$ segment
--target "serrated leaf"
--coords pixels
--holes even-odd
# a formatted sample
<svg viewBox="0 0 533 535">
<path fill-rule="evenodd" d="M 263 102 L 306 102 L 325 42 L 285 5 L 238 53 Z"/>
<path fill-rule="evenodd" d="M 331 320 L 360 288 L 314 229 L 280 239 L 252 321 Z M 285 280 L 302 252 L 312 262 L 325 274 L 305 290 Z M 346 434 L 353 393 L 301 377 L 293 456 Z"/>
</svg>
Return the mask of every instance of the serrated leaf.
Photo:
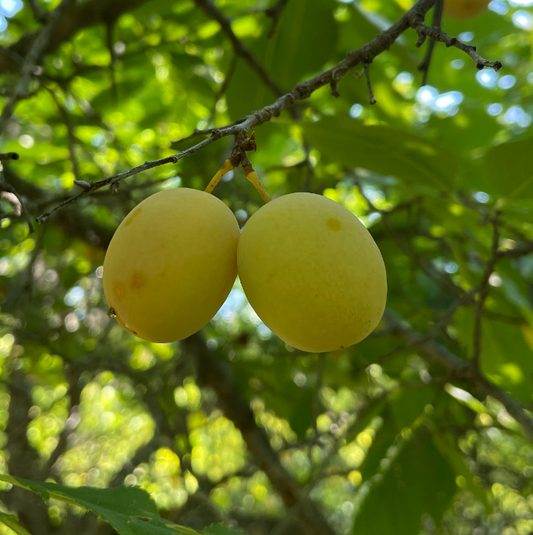
<svg viewBox="0 0 533 535">
<path fill-rule="evenodd" d="M 415 436 L 412 440 L 404 444 L 399 454 L 382 477 L 371 485 L 368 493 L 357 510 L 352 533 L 356 535 L 382 535 L 388 533 L 399 535 L 414 535 L 420 532 L 422 515 L 429 514 L 438 525 L 456 490 L 454 472 L 435 446 L 429 433 L 423 431 Z"/>
<path fill-rule="evenodd" d="M 457 174 L 458 164 L 454 155 L 448 150 L 417 136 L 385 126 L 367 125 L 361 122 L 347 118 L 332 118 L 328 117 L 316 122 L 304 123 L 302 127 L 305 139 L 329 160 L 351 167 L 360 167 L 384 175 L 393 175 L 412 184 L 420 184 L 442 190 L 449 190 L 453 189 Z"/>
<path fill-rule="evenodd" d="M 87 487 L 72 488 L 52 483 L 42 483 L 0 474 L 1 480 L 26 489 L 38 494 L 45 500 L 53 498 L 72 504 L 78 505 L 94 513 L 101 519 L 107 522 L 121 535 L 199 535 L 198 531 L 166 521 L 158 515 L 156 506 L 147 492 L 137 487 L 119 487 L 107 489 Z"/>
</svg>

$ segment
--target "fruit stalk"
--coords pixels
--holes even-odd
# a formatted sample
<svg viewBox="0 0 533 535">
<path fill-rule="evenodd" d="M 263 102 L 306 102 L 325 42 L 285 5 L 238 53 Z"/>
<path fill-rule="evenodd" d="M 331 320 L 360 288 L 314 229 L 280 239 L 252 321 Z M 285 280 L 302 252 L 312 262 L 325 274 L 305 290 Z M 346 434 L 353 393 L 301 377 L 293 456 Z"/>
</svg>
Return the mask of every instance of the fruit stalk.
<svg viewBox="0 0 533 535">
<path fill-rule="evenodd" d="M 246 177 L 254 186 L 261 196 L 263 200 L 267 203 L 271 201 L 271 198 L 260 181 L 255 171 L 250 163 L 246 163 L 248 164 L 243 164 L 243 169 L 245 173 Z"/>
<path fill-rule="evenodd" d="M 225 174 L 234 169 L 235 165 L 232 163 L 231 159 L 227 159 L 222 166 L 217 172 L 208 185 L 205 189 L 205 192 L 212 193 L 217 184 L 218 184 Z"/>
</svg>

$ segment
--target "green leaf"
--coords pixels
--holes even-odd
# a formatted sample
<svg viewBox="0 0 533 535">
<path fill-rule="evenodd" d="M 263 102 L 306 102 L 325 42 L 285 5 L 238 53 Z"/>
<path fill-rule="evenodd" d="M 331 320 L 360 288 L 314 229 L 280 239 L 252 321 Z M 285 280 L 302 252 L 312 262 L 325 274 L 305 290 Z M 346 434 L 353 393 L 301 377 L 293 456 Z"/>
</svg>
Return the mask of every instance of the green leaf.
<svg viewBox="0 0 533 535">
<path fill-rule="evenodd" d="M 488 498 L 487 492 L 473 475 L 466 463 L 463 453 L 458 449 L 456 436 L 449 432 L 440 431 L 433 434 L 433 437 L 436 445 L 441 453 L 453 468 L 456 474 L 463 477 L 466 483 L 466 487 L 484 506 L 487 514 L 493 513 L 493 507 Z"/>
<path fill-rule="evenodd" d="M 524 327 L 483 319 L 482 326 L 480 367 L 490 380 L 524 403 L 529 403 L 533 398 L 532 384 L 533 374 L 533 360 L 532 356 L 533 336 L 533 330 L 529 327 Z M 471 310 L 461 309 L 456 314 L 454 322 L 458 330 L 460 340 L 465 348 L 466 353 L 472 355 L 474 314 Z"/>
<path fill-rule="evenodd" d="M 0 521 L 8 527 L 13 531 L 19 535 L 32 535 L 20 525 L 16 516 L 0 512 Z"/>
<path fill-rule="evenodd" d="M 432 386 L 423 388 L 399 390 L 387 400 L 379 400 L 375 407 L 379 411 L 383 421 L 373 440 L 372 445 L 359 469 L 365 482 L 377 473 L 382 460 L 386 458 L 390 447 L 394 444 L 402 430 L 412 426 L 424 412 L 424 407 L 434 399 L 435 390 Z M 374 410 L 370 413 L 374 415 Z"/>
<path fill-rule="evenodd" d="M 274 35 L 270 39 L 267 35 L 271 24 L 265 25 L 262 36 L 248 46 L 272 79 L 284 90 L 289 91 L 303 76 L 320 70 L 334 55 L 337 39 L 337 25 L 333 18 L 333 11 L 337 5 L 331 0 L 292 0 L 285 8 Z M 226 95 L 230 116 L 236 120 L 274 101 L 276 97 L 248 64 L 239 59 L 227 90 Z M 316 35 L 320 35 L 321 46 L 316 46 Z M 308 50 L 314 50 L 310 55 Z"/>
<path fill-rule="evenodd" d="M 383 412 L 382 416 L 383 420 L 373 439 L 372 444 L 359 469 L 362 475 L 363 481 L 367 481 L 379 471 L 380 462 L 386 457 L 387 452 L 394 442 L 397 436 L 397 431 L 394 424 L 391 410 L 388 406 Z"/>
<path fill-rule="evenodd" d="M 529 195 L 533 192 L 533 169 L 531 165 L 531 153 L 533 150 L 533 137 L 524 140 L 506 143 L 497 146 L 488 151 L 484 159 L 487 182 L 490 188 L 489 191 L 501 198 L 511 199 L 518 198 L 522 198 Z"/>
<path fill-rule="evenodd" d="M 78 505 L 94 513 L 101 519 L 107 522 L 121 535 L 199 535 L 198 531 L 171 523 L 158 516 L 157 509 L 149 494 L 137 487 L 120 487 L 108 489 L 87 487 L 72 488 L 52 483 L 42 483 L 4 475 L 0 475 L 0 480 L 19 486 L 40 495 L 45 500 L 53 498 L 72 504 Z"/>
<path fill-rule="evenodd" d="M 449 190 L 453 188 L 458 168 L 457 160 L 451 152 L 418 136 L 384 126 L 366 125 L 361 122 L 347 118 L 328 118 L 319 121 L 302 125 L 305 139 L 329 160 L 351 167 L 360 167 L 384 175 L 393 175 L 412 184 L 422 184 L 428 187 L 436 187 L 440 190 Z"/>
<path fill-rule="evenodd" d="M 288 359 L 277 359 L 272 363 L 265 364 L 258 362 L 239 362 L 234 364 L 234 371 L 238 382 L 247 398 L 252 397 L 258 393 L 250 387 L 250 381 L 254 378 L 259 379 L 263 385 L 260 395 L 264 400 L 268 409 L 272 410 L 277 416 L 287 420 L 291 428 L 300 439 L 304 438 L 307 431 L 313 424 L 313 414 L 312 410 L 314 394 L 313 388 L 297 386 L 292 378 L 294 373 L 297 369 L 292 361 Z"/>
<path fill-rule="evenodd" d="M 370 490 L 357 510 L 352 533 L 356 535 L 381 535 L 391 533 L 398 535 L 417 535 L 421 527 L 421 522 L 423 514 L 429 514 L 438 525 L 456 490 L 454 473 L 433 442 L 430 434 L 423 430 L 410 441 L 404 444 L 397 458 L 393 461 L 384 475 L 370 486 Z"/>
<path fill-rule="evenodd" d="M 399 390 L 390 400 L 390 404 L 395 427 L 399 433 L 404 427 L 411 427 L 414 423 L 424 412 L 425 407 L 432 402 L 435 396 L 436 388 L 433 386 L 421 386 L 420 388 L 416 388 Z"/>
</svg>

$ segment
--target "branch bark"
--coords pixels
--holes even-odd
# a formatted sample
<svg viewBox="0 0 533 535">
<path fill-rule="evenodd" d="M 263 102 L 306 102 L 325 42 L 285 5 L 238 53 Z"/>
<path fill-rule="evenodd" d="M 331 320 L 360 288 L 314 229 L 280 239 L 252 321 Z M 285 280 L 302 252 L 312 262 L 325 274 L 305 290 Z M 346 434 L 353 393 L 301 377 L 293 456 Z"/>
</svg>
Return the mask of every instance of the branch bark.
<svg viewBox="0 0 533 535">
<path fill-rule="evenodd" d="M 232 29 L 230 22 L 218 8 L 212 0 L 194 0 L 197 6 L 205 12 L 207 16 L 217 21 L 220 25 L 223 32 L 227 35 L 233 46 L 236 54 L 245 60 L 248 64 L 257 74 L 266 86 L 273 92 L 275 96 L 279 97 L 285 93 L 278 84 L 277 85 L 250 50 L 235 34 Z"/>
<path fill-rule="evenodd" d="M 114 20 L 124 13 L 129 11 L 147 2 L 148 0 L 104 0 L 89 0 L 85 2 L 78 2 L 68 7 L 61 15 L 57 26 L 43 50 L 43 55 L 52 52 L 62 43 L 69 40 L 81 30 L 99 24 Z M 4 73 L 17 71 L 20 65 L 15 58 L 26 57 L 39 35 L 39 30 L 25 35 L 18 41 L 0 53 L 0 72 Z"/>
<path fill-rule="evenodd" d="M 259 466 L 266 474 L 288 509 L 296 507 L 296 515 L 306 528 L 306 533 L 310 535 L 335 535 L 334 531 L 329 525 L 315 503 L 305 495 L 298 485 L 282 465 L 277 454 L 272 448 L 265 431 L 256 424 L 254 416 L 246 400 L 240 396 L 236 382 L 229 367 L 211 351 L 207 348 L 199 335 L 195 335 L 181 342 L 184 350 L 193 357 L 196 365 L 198 376 L 202 384 L 211 388 L 216 392 L 220 406 L 227 417 L 233 421 L 236 427 L 240 430 L 250 452 Z"/>
<path fill-rule="evenodd" d="M 450 373 L 451 378 L 465 380 L 475 389 L 483 395 L 492 397 L 502 403 L 510 415 L 522 426 L 525 436 L 533 442 L 533 417 L 526 410 L 522 404 L 488 379 L 470 362 L 459 357 L 443 346 L 434 341 L 428 339 L 408 326 L 405 322 L 400 321 L 391 310 L 387 310 L 385 314 L 385 321 L 394 333 L 410 346 L 416 345 L 422 355 L 431 361 L 441 365 Z"/>
</svg>

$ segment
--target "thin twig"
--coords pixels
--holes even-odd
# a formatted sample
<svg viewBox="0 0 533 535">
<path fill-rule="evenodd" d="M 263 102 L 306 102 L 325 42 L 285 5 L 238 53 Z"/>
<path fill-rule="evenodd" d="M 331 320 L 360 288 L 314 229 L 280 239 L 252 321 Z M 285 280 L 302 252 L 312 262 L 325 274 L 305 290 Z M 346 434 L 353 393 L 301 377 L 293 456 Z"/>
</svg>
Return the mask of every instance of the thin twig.
<svg viewBox="0 0 533 535">
<path fill-rule="evenodd" d="M 508 412 L 522 427 L 526 436 L 533 442 L 533 417 L 527 413 L 525 407 L 517 400 L 490 381 L 471 365 L 471 363 L 459 357 L 445 347 L 432 340 L 423 340 L 424 336 L 413 330 L 405 321 L 401 321 L 391 310 L 387 309 L 384 316 L 385 321 L 395 334 L 401 338 L 408 344 L 416 344 L 421 354 L 431 361 L 441 365 L 455 378 L 465 380 L 473 387 L 478 389 L 483 395 L 492 397 L 502 403 Z"/>
<path fill-rule="evenodd" d="M 109 20 L 116 19 L 122 14 L 150 1 L 148 0 L 84 0 L 71 3 L 70 7 L 64 11 L 60 21 L 44 49 L 44 53 L 48 53 L 54 50 L 62 43 L 70 41 L 80 30 L 100 24 L 104 24 Z M 8 47 L 2 47 L 0 58 L 0 72 L 3 73 L 18 71 L 21 62 L 16 58 L 26 57 L 33 46 L 40 33 L 40 29 L 25 34 L 17 41 Z M 53 15 L 51 11 L 48 16 Z"/>
<path fill-rule="evenodd" d="M 75 179 L 79 181 L 81 180 L 77 158 L 75 152 L 75 145 L 76 139 L 74 130 L 74 126 L 67 111 L 62 104 L 61 104 L 54 91 L 46 87 L 46 88 L 51 95 L 62 117 L 67 129 L 67 144 L 70 158 L 72 165 L 72 169 Z"/>
<path fill-rule="evenodd" d="M 45 50 L 63 12 L 73 0 L 62 0 L 58 7 L 50 14 L 47 24 L 43 26 L 24 60 L 21 70 L 21 73 L 10 98 L 4 107 L 0 116 L 0 133 L 1 135 L 8 121 L 12 115 L 16 104 L 19 98 L 25 95 L 29 87 L 32 76 L 35 72 L 36 66 Z"/>
<path fill-rule="evenodd" d="M 512 249 L 498 251 L 498 259 L 520 258 L 529 254 L 533 253 L 533 241 L 527 241 L 527 242 L 519 246 Z"/>
<path fill-rule="evenodd" d="M 176 163 L 181 159 L 198 151 L 219 138 L 212 135 L 208 138 L 190 148 L 171 156 L 157 160 L 151 161 L 147 161 L 143 164 L 129 170 L 96 182 L 76 181 L 75 183 L 82 188 L 81 192 L 67 199 L 49 211 L 37 217 L 38 223 L 42 224 L 51 215 L 61 209 L 85 197 L 94 191 L 106 186 L 115 187 L 122 180 L 139 173 L 156 167 L 170 163 Z"/>
<path fill-rule="evenodd" d="M 31 11 L 36 21 L 41 23 L 45 22 L 48 15 L 41 7 L 38 2 L 38 0 L 28 0 L 28 4 Z"/>
<path fill-rule="evenodd" d="M 26 220 L 30 233 L 34 232 L 33 224 L 25 203 L 23 199 L 19 194 L 16 189 L 7 182 L 4 176 L 3 170 L 0 164 L 0 191 L 4 191 L 10 193 L 15 196 L 20 204 L 21 210 Z"/>
<path fill-rule="evenodd" d="M 277 85 L 264 68 L 246 45 L 234 33 L 229 20 L 219 9 L 212 0 L 194 0 L 197 6 L 205 12 L 207 16 L 217 21 L 220 25 L 222 30 L 229 38 L 234 48 L 236 54 L 243 58 L 256 73 L 267 87 L 278 97 L 282 96 L 284 92 L 278 84 Z"/>
<path fill-rule="evenodd" d="M 266 15 L 272 18 L 272 23 L 268 35 L 269 38 L 273 36 L 276 30 L 282 12 L 290 0 L 278 0 L 275 6 L 269 8 L 264 11 Z"/>
<path fill-rule="evenodd" d="M 370 105 L 374 105 L 376 104 L 376 100 L 373 91 L 370 78 L 369 69 L 369 63 L 365 62 L 363 64 L 364 72 L 367 84 L 367 88 L 369 93 L 369 101 Z"/>
<path fill-rule="evenodd" d="M 19 159 L 19 154 L 14 152 L 10 152 L 8 153 L 0 153 L 0 161 L 17 160 Z"/>
<path fill-rule="evenodd" d="M 433 55 L 433 53 L 436 42 L 433 38 L 430 38 L 428 45 L 427 51 L 425 56 L 418 68 L 423 74 L 422 82 L 422 86 L 426 85 L 429 72 L 429 69 Z M 433 17 L 432 26 L 441 29 L 444 3 L 444 0 L 437 0 L 433 12 Z"/>
<path fill-rule="evenodd" d="M 357 181 L 356 185 L 361 195 L 365 200 L 372 211 L 379 213 L 383 216 L 383 222 L 385 227 L 400 249 L 408 256 L 430 277 L 446 286 L 453 294 L 459 298 L 463 298 L 466 293 L 461 287 L 454 283 L 451 277 L 440 271 L 430 262 L 424 257 L 420 255 L 412 248 L 410 244 L 394 226 L 389 219 L 390 214 L 386 211 L 382 211 L 375 206 L 365 193 L 361 184 Z"/>
<path fill-rule="evenodd" d="M 476 64 L 476 69 L 481 70 L 486 67 L 498 71 L 502 68 L 502 63 L 499 61 L 491 61 L 484 58 L 478 54 L 475 46 L 466 44 L 462 42 L 457 38 L 449 35 L 438 28 L 425 26 L 421 21 L 412 26 L 418 34 L 419 39 L 416 45 L 418 47 L 422 45 L 427 37 L 428 37 L 436 41 L 444 43 L 447 47 L 455 47 L 469 55 Z"/>
<path fill-rule="evenodd" d="M 81 193 L 55 208 L 52 212 L 43 215 L 38 219 L 41 223 L 52 213 L 63 207 L 68 205 L 96 190 L 112 183 L 117 183 L 123 179 L 149 169 L 162 165 L 176 162 L 185 157 L 198 151 L 221 137 L 232 136 L 244 140 L 248 132 L 278 116 L 285 110 L 291 108 L 296 102 L 308 99 L 317 89 L 327 85 L 335 84 L 362 61 L 369 62 L 378 55 L 390 48 L 402 33 L 411 27 L 422 33 L 424 16 L 434 4 L 436 0 L 420 0 L 388 29 L 357 50 L 348 53 L 345 58 L 332 68 L 304 82 L 298 84 L 288 93 L 282 95 L 273 103 L 229 125 L 219 128 L 210 130 L 211 136 L 194 146 L 172 156 L 149 162 L 100 181 L 93 183 Z M 207 13 L 220 18 L 220 13 L 211 0 L 195 0 L 199 6 L 206 7 Z M 242 45 L 231 29 L 229 22 L 223 15 L 220 22 L 229 34 Z M 252 57 L 252 62 L 256 59 Z"/>
</svg>

